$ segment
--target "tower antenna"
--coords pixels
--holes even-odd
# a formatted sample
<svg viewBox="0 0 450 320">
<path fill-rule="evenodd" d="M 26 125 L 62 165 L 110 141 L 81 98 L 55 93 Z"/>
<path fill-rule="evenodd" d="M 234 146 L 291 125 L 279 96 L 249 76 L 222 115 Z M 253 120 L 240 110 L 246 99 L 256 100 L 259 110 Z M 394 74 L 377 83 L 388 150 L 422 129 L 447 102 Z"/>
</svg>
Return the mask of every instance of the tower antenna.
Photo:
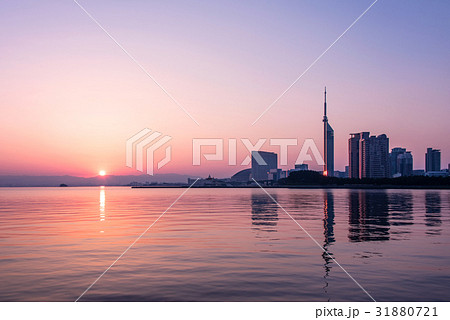
<svg viewBox="0 0 450 320">
<path fill-rule="evenodd" d="M 326 93 L 326 87 L 325 85 L 324 96 L 324 114 L 323 118 L 324 128 L 324 166 L 323 173 L 324 175 L 328 175 L 328 143 L 329 145 L 328 136 L 328 125 L 327 112 Z"/>
</svg>

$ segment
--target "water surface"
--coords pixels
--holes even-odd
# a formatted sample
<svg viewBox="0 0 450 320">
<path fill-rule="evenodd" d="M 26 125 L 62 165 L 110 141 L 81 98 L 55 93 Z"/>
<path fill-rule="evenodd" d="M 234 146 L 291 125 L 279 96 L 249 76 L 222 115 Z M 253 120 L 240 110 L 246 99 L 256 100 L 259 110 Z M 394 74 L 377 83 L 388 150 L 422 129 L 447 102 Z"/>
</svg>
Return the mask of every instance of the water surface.
<svg viewBox="0 0 450 320">
<path fill-rule="evenodd" d="M 370 301 L 369 297 L 329 258 L 335 258 L 377 301 L 450 301 L 450 262 L 450 190 L 370 190 L 268 189 L 274 198 L 317 240 L 319 247 L 261 189 L 191 189 L 82 297 L 81 301 Z M 125 187 L 89 187 L 85 188 L 0 188 L 0 301 L 73 301 L 182 193 L 184 189 L 133 189 Z"/>
</svg>

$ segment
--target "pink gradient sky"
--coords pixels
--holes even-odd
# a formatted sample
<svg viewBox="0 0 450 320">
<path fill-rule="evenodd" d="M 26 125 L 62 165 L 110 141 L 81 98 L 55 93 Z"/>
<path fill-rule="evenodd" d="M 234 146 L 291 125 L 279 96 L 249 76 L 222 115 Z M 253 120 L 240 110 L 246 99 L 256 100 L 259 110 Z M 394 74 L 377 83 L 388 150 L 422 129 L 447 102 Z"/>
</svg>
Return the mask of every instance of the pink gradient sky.
<svg viewBox="0 0 450 320">
<path fill-rule="evenodd" d="M 172 1 L 161 3 L 102 1 L 80 1 L 86 8 L 199 122 L 199 127 L 187 116 L 71 1 L 23 1 L 0 3 L 0 71 L 0 174 L 60 175 L 94 176 L 102 169 L 109 174 L 138 174 L 125 166 L 125 140 L 146 126 L 172 136 L 173 160 L 158 173 L 228 176 L 244 167 L 228 167 L 225 162 L 210 162 L 198 167 L 192 167 L 192 138 L 249 138 L 256 142 L 258 138 L 314 138 L 322 151 L 322 122 L 323 86 L 328 88 L 329 120 L 335 131 L 335 168 L 342 171 L 347 163 L 347 139 L 350 132 L 369 131 L 373 134 L 387 133 L 391 147 L 402 146 L 413 152 L 415 169 L 423 169 L 426 147 L 441 148 L 443 169 L 450 161 L 450 144 L 448 136 L 450 65 L 448 61 L 450 23 L 448 19 L 450 4 L 434 2 L 420 5 L 409 1 L 379 2 L 255 125 L 251 125 L 261 112 L 307 68 L 372 1 L 336 3 L 332 1 L 299 3 L 291 1 L 272 3 L 251 2 L 241 3 L 178 2 Z M 289 167 L 293 167 L 299 148 L 292 148 Z M 239 144 L 238 163 L 245 157 L 245 148 Z"/>
</svg>

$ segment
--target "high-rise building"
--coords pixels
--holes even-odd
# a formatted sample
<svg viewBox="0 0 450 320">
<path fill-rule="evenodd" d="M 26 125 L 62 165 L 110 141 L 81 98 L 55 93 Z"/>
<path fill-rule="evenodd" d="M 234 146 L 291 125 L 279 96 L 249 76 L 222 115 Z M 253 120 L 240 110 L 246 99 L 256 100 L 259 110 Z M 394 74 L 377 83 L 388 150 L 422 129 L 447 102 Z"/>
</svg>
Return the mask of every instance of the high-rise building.
<svg viewBox="0 0 450 320">
<path fill-rule="evenodd" d="M 273 179 L 273 171 L 270 170 L 278 170 L 278 156 L 276 153 L 261 151 L 252 151 L 252 158 L 251 177 L 258 181 L 265 181 L 269 179 L 269 174 L 272 179 L 269 180 L 274 180 Z"/>
<path fill-rule="evenodd" d="M 413 158 L 411 152 L 406 150 L 405 148 L 393 148 L 389 154 L 390 162 L 390 177 L 401 176 L 409 176 L 413 175 Z"/>
<path fill-rule="evenodd" d="M 427 152 L 425 155 L 425 172 L 434 171 L 440 171 L 441 169 L 441 155 L 440 150 L 437 149 L 427 148 Z"/>
<path fill-rule="evenodd" d="M 390 155 L 389 153 L 390 163 L 390 173 L 391 177 L 397 174 L 398 172 L 397 163 L 397 159 L 399 155 L 405 153 L 407 149 L 403 148 L 397 147 L 392 149 Z"/>
<path fill-rule="evenodd" d="M 408 151 L 404 153 L 399 155 L 397 159 L 397 167 L 398 173 L 402 176 L 412 176 L 413 174 L 413 157 L 410 151 Z"/>
<path fill-rule="evenodd" d="M 385 134 L 377 136 L 370 136 L 370 132 L 352 133 L 349 142 L 349 164 L 350 168 L 349 171 L 351 178 L 384 178 L 390 176 L 389 165 L 389 140 Z"/>
<path fill-rule="evenodd" d="M 389 165 L 389 140 L 385 134 L 382 134 L 376 137 L 371 135 L 369 138 L 361 140 L 360 163 L 361 178 L 385 178 L 390 176 Z"/>
<path fill-rule="evenodd" d="M 324 97 L 324 114 L 323 118 L 324 126 L 324 163 L 325 161 L 324 168 L 324 175 L 333 176 L 334 174 L 334 131 L 328 122 L 327 113 L 326 88 L 325 86 Z"/>
<path fill-rule="evenodd" d="M 349 178 L 360 178 L 360 144 L 361 140 L 369 137 L 370 133 L 368 132 L 362 132 L 360 133 L 352 133 L 348 143 L 349 147 Z"/>
</svg>

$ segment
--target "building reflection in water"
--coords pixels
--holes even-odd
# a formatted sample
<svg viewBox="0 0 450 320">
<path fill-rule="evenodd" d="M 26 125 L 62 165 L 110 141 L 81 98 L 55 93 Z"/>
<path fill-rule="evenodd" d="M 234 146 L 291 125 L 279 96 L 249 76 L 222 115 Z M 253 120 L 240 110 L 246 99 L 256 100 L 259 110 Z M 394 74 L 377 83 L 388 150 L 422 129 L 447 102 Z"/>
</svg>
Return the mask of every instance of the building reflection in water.
<svg viewBox="0 0 450 320">
<path fill-rule="evenodd" d="M 252 228 L 268 232 L 277 232 L 277 227 L 276 229 L 278 218 L 278 207 L 276 203 L 269 197 L 265 194 L 259 194 L 253 193 L 251 197 L 252 213 L 251 220 L 252 218 Z M 277 200 L 275 193 L 271 196 L 276 200 Z"/>
<path fill-rule="evenodd" d="M 100 189 L 99 209 L 100 215 L 100 222 L 102 222 L 106 220 L 105 205 L 106 207 L 106 197 L 105 190 L 104 186 L 101 186 Z M 103 229 L 99 232 L 103 233 L 104 231 Z"/>
<path fill-rule="evenodd" d="M 324 193 L 324 216 L 323 221 L 324 233 L 324 241 L 322 257 L 324 261 L 324 265 L 325 273 L 324 277 L 325 281 L 325 285 L 323 288 L 325 292 L 328 297 L 328 301 L 330 301 L 330 297 L 328 295 L 328 283 L 327 279 L 331 270 L 332 254 L 330 250 L 330 246 L 335 242 L 334 229 L 335 210 L 334 209 L 334 196 L 332 191 L 326 190 Z"/>
<path fill-rule="evenodd" d="M 413 195 L 411 191 L 402 190 L 397 192 L 392 192 L 388 194 L 389 202 L 389 221 L 391 228 L 391 240 L 399 240 L 406 239 L 407 236 L 413 232 L 411 227 L 414 223 L 414 219 L 413 212 L 414 208 L 413 201 Z M 393 230 L 395 226 L 395 231 Z"/>
<path fill-rule="evenodd" d="M 389 206 L 387 193 L 383 190 L 372 191 L 366 190 L 355 191 L 351 190 L 349 194 L 349 233 L 348 237 L 351 242 L 374 241 L 385 241 L 390 239 Z"/>
<path fill-rule="evenodd" d="M 390 222 L 391 226 L 398 226 L 413 225 L 413 196 L 411 192 L 397 192 L 389 195 L 389 210 L 391 219 Z M 411 232 L 409 230 L 405 232 Z"/>
<path fill-rule="evenodd" d="M 439 235 L 441 232 L 441 226 L 442 222 L 441 217 L 441 196 L 439 192 L 425 192 L 425 224 L 428 228 L 427 229 L 426 234 L 431 235 Z"/>
</svg>

